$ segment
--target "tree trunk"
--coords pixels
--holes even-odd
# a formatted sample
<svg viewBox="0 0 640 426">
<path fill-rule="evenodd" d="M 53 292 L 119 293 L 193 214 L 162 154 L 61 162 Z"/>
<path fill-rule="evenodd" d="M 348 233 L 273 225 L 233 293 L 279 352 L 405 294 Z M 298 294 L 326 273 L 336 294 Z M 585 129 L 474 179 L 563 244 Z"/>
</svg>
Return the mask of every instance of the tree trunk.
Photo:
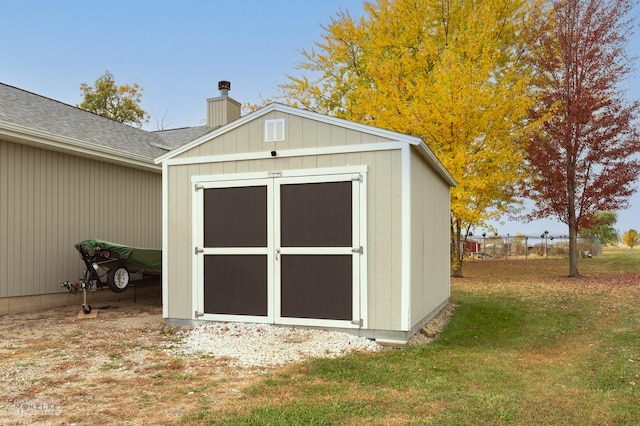
<svg viewBox="0 0 640 426">
<path fill-rule="evenodd" d="M 579 273 L 578 266 L 579 253 L 577 241 L 577 229 L 576 224 L 574 219 L 569 225 L 569 253 L 570 263 L 569 267 L 570 269 L 569 273 L 569 277 L 576 277 L 580 275 Z"/>
<path fill-rule="evenodd" d="M 456 278 L 462 278 L 463 276 L 462 270 L 463 260 L 463 256 L 464 252 L 461 246 L 461 225 L 459 220 L 454 220 L 456 221 L 452 221 L 451 230 L 451 254 L 452 276 Z"/>
<path fill-rule="evenodd" d="M 577 225 L 577 221 L 575 201 L 575 169 L 573 163 L 573 157 L 569 151 L 567 154 L 568 159 L 567 166 L 567 200 L 569 236 L 569 257 L 570 261 L 569 266 L 569 277 L 575 277 L 579 276 L 578 265 Z"/>
</svg>

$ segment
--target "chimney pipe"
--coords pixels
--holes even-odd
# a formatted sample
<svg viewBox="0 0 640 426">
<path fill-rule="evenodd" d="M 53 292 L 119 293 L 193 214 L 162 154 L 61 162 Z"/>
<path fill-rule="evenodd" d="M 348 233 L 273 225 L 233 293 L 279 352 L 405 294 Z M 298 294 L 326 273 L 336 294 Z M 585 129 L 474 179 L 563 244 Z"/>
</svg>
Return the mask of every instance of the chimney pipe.
<svg viewBox="0 0 640 426">
<path fill-rule="evenodd" d="M 230 81 L 219 81 L 218 84 L 218 89 L 220 92 L 220 96 L 225 97 L 227 97 L 229 92 L 231 88 L 231 84 Z"/>
</svg>

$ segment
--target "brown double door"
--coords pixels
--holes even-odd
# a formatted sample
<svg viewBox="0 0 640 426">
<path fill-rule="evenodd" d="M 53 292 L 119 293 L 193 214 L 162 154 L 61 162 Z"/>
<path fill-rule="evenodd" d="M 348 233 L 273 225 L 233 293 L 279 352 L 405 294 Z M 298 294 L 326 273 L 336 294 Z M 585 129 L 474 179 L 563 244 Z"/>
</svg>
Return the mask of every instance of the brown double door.
<svg viewBox="0 0 640 426">
<path fill-rule="evenodd" d="M 244 318 L 279 323 L 295 323 L 302 319 L 316 319 L 352 322 L 358 315 L 358 290 L 359 253 L 358 188 L 351 175 L 339 176 L 328 178 L 274 178 L 205 186 L 202 197 L 203 269 L 203 314 L 224 319 Z"/>
</svg>

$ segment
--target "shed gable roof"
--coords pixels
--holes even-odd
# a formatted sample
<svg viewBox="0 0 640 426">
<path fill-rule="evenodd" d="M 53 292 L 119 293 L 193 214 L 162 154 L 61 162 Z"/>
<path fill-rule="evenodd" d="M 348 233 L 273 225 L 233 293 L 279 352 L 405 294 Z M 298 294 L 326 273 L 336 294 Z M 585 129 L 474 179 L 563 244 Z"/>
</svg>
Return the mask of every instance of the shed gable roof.
<svg viewBox="0 0 640 426">
<path fill-rule="evenodd" d="M 250 113 L 228 124 L 210 132 L 190 142 L 162 155 L 155 159 L 155 163 L 162 163 L 201 145 L 257 119 L 275 111 L 325 123 L 372 135 L 389 140 L 404 143 L 413 146 L 450 186 L 457 186 L 457 183 L 435 155 L 420 138 L 380 128 L 306 110 L 293 107 L 278 103 L 273 103 Z"/>
</svg>

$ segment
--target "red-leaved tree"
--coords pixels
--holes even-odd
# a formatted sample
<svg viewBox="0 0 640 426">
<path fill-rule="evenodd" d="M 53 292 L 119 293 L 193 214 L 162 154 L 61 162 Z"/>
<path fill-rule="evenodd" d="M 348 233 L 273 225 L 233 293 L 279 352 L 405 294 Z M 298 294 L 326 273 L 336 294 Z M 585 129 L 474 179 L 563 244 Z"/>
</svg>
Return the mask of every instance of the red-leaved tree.
<svg viewBox="0 0 640 426">
<path fill-rule="evenodd" d="M 640 140 L 636 119 L 640 110 L 640 103 L 636 100 L 628 100 L 621 86 L 632 72 L 632 63 L 626 52 L 629 37 L 633 29 L 633 20 L 628 16 L 635 2 L 631 0 L 553 0 L 534 12 L 537 33 L 530 43 L 532 63 L 537 74 L 537 103 L 531 114 L 532 120 L 543 120 L 531 138 L 527 150 L 527 163 L 532 173 L 525 189 L 525 195 L 537 203 L 529 219 L 555 217 L 567 225 L 569 230 L 570 268 L 569 276 L 579 276 L 577 236 L 580 230 L 590 226 L 597 212 L 628 207 L 628 199 L 635 191 L 633 184 L 640 168 L 637 155 L 640 151 Z"/>
</svg>

